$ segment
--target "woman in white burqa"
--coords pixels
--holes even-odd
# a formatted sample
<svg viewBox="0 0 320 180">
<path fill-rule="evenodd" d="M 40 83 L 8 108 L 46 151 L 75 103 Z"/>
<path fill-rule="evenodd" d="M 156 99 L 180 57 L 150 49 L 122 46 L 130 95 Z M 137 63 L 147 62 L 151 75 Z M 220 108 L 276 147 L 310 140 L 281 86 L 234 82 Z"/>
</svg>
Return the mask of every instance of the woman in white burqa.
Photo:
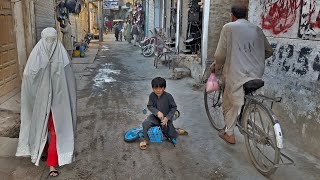
<svg viewBox="0 0 320 180">
<path fill-rule="evenodd" d="M 41 34 L 41 40 L 36 44 L 31 53 L 23 73 L 21 95 L 21 124 L 19 137 L 19 141 L 17 149 L 16 156 L 31 156 L 31 160 L 37 167 L 42 156 L 47 152 L 47 165 L 50 167 L 49 176 L 58 176 L 59 174 L 55 167 L 71 163 L 74 159 L 74 144 L 76 125 L 76 89 L 75 78 L 72 69 L 69 57 L 66 50 L 57 37 L 57 31 L 53 28 L 45 28 Z"/>
</svg>

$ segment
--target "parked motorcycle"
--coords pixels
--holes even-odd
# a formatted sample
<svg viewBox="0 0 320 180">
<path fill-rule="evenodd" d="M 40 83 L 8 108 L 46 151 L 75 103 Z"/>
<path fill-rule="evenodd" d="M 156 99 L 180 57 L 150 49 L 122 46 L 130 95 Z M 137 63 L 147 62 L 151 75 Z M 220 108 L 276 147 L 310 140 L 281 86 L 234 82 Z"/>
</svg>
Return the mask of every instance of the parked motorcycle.
<svg viewBox="0 0 320 180">
<path fill-rule="evenodd" d="M 86 33 L 83 40 L 82 45 L 83 47 L 84 45 L 84 50 L 86 50 L 88 48 L 90 43 L 93 38 L 93 34 L 85 31 Z"/>
<path fill-rule="evenodd" d="M 145 41 L 141 42 L 140 46 L 142 49 L 142 53 L 145 57 L 149 57 L 153 55 L 157 49 L 158 44 L 164 41 L 164 37 L 161 32 L 161 28 L 159 31 L 159 33 L 155 27 L 154 32 L 154 34 L 150 29 L 150 31 L 152 35 L 144 40 Z"/>
</svg>

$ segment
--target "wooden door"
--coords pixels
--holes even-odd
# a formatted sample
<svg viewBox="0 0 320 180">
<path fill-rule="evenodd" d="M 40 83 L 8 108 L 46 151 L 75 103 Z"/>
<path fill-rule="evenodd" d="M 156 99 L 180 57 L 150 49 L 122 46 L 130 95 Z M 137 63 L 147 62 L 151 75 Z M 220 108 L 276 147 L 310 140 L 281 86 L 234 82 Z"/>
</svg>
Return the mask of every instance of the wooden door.
<svg viewBox="0 0 320 180">
<path fill-rule="evenodd" d="M 12 11 L 12 8 L 10 0 L 0 0 L 0 20 L 1 24 L 0 31 L 0 104 L 9 98 L 14 95 L 20 90 L 20 86 L 21 82 L 20 81 L 18 67 L 17 52 L 15 38 L 14 29 L 13 22 L 14 24 L 14 19 Z"/>
</svg>

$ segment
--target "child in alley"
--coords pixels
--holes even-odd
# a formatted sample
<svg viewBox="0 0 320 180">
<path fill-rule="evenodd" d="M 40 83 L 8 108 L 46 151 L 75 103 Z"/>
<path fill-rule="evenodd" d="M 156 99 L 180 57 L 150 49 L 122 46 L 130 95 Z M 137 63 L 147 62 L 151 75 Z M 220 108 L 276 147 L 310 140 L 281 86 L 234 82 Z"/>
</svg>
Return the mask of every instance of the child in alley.
<svg viewBox="0 0 320 180">
<path fill-rule="evenodd" d="M 166 87 L 166 79 L 159 77 L 155 77 L 151 83 L 153 91 L 149 96 L 149 100 L 147 106 L 147 107 L 152 114 L 148 116 L 146 120 L 142 123 L 143 129 L 144 139 L 140 143 L 140 149 L 145 150 L 150 141 L 147 133 L 148 129 L 154 126 L 161 126 L 164 133 L 171 139 L 174 144 L 176 143 L 176 139 L 179 134 L 176 130 L 172 122 L 173 121 L 173 117 L 177 109 L 177 106 L 172 95 L 165 91 Z"/>
</svg>

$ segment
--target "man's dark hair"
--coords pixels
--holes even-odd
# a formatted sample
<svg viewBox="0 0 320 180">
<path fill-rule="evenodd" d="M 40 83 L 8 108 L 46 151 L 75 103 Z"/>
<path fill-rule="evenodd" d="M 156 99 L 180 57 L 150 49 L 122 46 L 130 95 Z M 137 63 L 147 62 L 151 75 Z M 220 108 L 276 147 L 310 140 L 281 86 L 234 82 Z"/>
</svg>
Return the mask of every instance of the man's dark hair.
<svg viewBox="0 0 320 180">
<path fill-rule="evenodd" d="M 166 80 L 165 79 L 160 77 L 157 77 L 153 79 L 151 83 L 152 87 L 153 88 L 157 88 L 158 87 L 162 88 L 166 88 Z"/>
<path fill-rule="evenodd" d="M 231 13 L 238 19 L 245 19 L 247 16 L 247 7 L 245 5 L 241 4 L 236 4 L 232 6 L 231 9 Z"/>
</svg>

